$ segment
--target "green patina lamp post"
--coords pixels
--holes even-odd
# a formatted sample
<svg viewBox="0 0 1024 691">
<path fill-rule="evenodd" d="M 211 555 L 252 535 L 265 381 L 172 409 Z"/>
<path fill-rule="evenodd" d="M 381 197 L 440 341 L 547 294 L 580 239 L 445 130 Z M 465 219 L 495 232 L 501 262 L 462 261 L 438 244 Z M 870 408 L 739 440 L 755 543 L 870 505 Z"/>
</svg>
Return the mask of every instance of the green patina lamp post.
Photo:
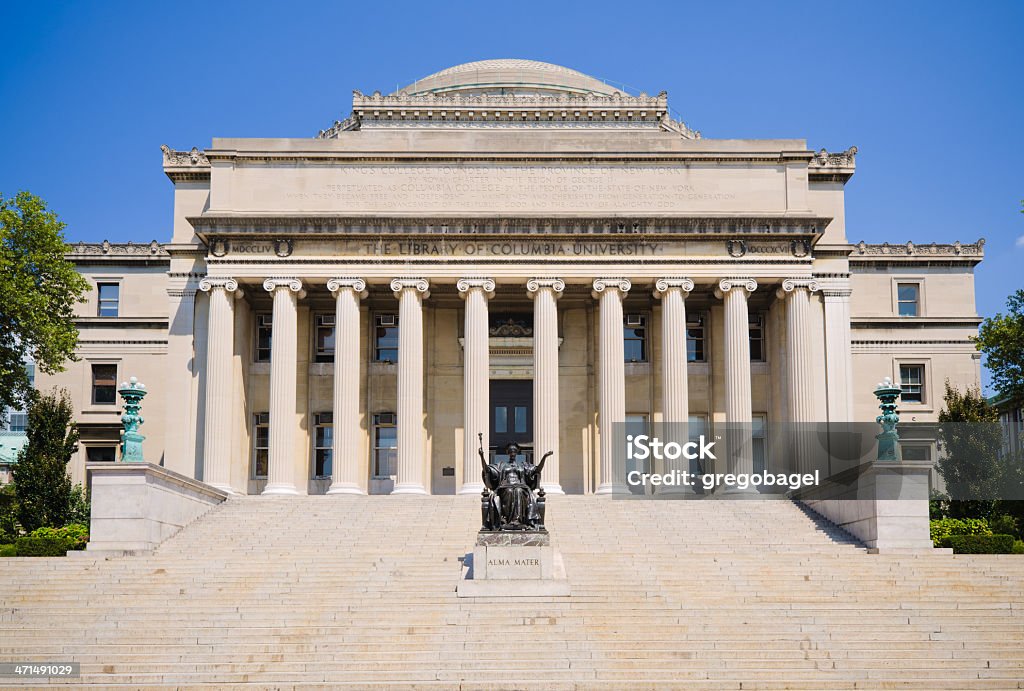
<svg viewBox="0 0 1024 691">
<path fill-rule="evenodd" d="M 878 441 L 878 453 L 877 460 L 882 461 L 897 461 L 897 443 L 899 438 L 896 429 L 899 419 L 896 402 L 901 395 L 901 388 L 893 383 L 887 376 L 883 381 L 879 383 L 874 391 L 875 396 L 879 399 L 882 414 L 876 417 L 876 421 L 882 426 L 883 431 L 875 436 Z"/>
<path fill-rule="evenodd" d="M 121 456 L 123 462 L 144 462 L 142 446 L 145 437 L 138 432 L 138 428 L 145 421 L 141 415 L 141 401 L 147 392 L 144 384 L 138 382 L 137 377 L 131 377 L 128 383 L 122 382 L 118 391 L 125 402 L 123 414 L 121 420 L 124 426 L 122 434 Z"/>
</svg>

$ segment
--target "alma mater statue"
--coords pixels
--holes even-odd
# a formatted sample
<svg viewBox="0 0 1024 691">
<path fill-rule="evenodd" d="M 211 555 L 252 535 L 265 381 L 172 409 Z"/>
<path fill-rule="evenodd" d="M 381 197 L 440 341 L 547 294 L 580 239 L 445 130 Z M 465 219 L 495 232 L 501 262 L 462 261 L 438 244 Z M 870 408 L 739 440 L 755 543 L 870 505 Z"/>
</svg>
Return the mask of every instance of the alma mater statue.
<svg viewBox="0 0 1024 691">
<path fill-rule="evenodd" d="M 488 463 L 482 447 L 482 433 L 479 451 L 482 468 L 482 476 L 485 487 L 482 493 L 482 529 L 486 531 L 544 531 L 545 491 L 540 485 L 540 477 L 546 460 L 553 452 L 546 452 L 538 465 L 528 462 L 515 442 L 508 444 L 505 450 L 508 460 Z"/>
</svg>

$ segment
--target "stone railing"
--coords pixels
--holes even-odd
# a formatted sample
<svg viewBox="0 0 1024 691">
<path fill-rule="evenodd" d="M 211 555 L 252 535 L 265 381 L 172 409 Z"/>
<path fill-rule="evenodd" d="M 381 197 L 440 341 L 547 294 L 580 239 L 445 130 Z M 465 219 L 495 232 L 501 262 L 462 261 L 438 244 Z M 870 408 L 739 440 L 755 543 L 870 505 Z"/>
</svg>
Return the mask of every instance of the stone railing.
<svg viewBox="0 0 1024 691">
<path fill-rule="evenodd" d="M 957 257 L 961 256 L 976 257 L 982 257 L 984 253 L 985 238 L 981 238 L 973 244 L 964 244 L 958 241 L 950 244 L 929 243 L 919 245 L 909 241 L 901 244 L 891 244 L 887 242 L 879 244 L 869 244 L 863 241 L 855 244 L 853 257 L 862 256 L 930 257 Z"/>
<path fill-rule="evenodd" d="M 155 239 L 149 243 L 134 243 L 130 241 L 125 243 L 112 243 L 105 240 L 100 243 L 90 243 L 80 242 L 67 245 L 66 254 L 69 258 L 75 258 L 101 256 L 116 257 L 169 257 L 168 251 Z"/>
</svg>

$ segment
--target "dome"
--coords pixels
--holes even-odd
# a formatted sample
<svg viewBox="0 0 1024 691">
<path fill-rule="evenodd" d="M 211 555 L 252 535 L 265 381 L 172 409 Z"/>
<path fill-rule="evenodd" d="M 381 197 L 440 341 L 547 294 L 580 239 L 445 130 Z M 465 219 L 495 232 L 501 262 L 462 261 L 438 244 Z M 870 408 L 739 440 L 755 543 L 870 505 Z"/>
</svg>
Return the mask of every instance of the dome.
<svg viewBox="0 0 1024 691">
<path fill-rule="evenodd" d="M 494 59 L 461 64 L 435 73 L 414 82 L 396 92 L 411 95 L 460 93 L 465 94 L 520 94 L 525 95 L 548 94 L 590 94 L 613 95 L 617 90 L 600 80 L 577 71 L 559 65 L 523 59 Z"/>
</svg>

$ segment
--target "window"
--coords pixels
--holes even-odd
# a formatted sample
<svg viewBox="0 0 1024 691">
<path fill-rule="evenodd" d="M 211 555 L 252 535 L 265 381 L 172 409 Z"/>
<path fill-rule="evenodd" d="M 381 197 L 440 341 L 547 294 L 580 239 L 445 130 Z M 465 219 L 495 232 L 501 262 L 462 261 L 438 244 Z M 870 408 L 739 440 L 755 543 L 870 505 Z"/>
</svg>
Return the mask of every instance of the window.
<svg viewBox="0 0 1024 691">
<path fill-rule="evenodd" d="M 706 317 L 705 313 L 699 312 L 687 312 L 687 362 L 706 362 L 706 330 L 705 326 L 706 322 Z"/>
<path fill-rule="evenodd" d="M 901 444 L 902 459 L 909 461 L 927 461 L 931 460 L 931 449 L 930 445 L 916 444 Z"/>
<path fill-rule="evenodd" d="M 901 400 L 906 403 L 924 403 L 923 381 L 924 377 L 924 365 L 900 365 L 900 384 L 902 392 L 901 396 Z"/>
<path fill-rule="evenodd" d="M 646 338 L 646 317 L 639 314 L 627 314 L 624 318 L 624 358 L 626 362 L 647 362 Z"/>
<path fill-rule="evenodd" d="M 256 362 L 269 362 L 271 358 L 272 330 L 272 314 L 258 314 L 256 317 L 256 339 L 254 357 Z"/>
<path fill-rule="evenodd" d="M 116 446 L 86 446 L 86 456 L 88 462 L 114 462 L 116 459 Z"/>
<path fill-rule="evenodd" d="M 254 479 L 266 479 L 268 474 L 269 460 L 269 413 L 258 413 L 253 415 L 253 434 L 252 438 L 253 452 L 252 474 Z"/>
<path fill-rule="evenodd" d="M 766 415 L 760 414 L 756 414 L 752 416 L 752 445 L 753 471 L 755 474 L 764 473 L 766 469 Z"/>
<path fill-rule="evenodd" d="M 758 362 L 765 362 L 764 335 L 764 318 L 763 314 L 751 314 L 749 317 L 749 334 L 750 356 L 751 361 Z"/>
<path fill-rule="evenodd" d="M 315 362 L 334 362 L 335 344 L 335 316 L 332 314 L 320 314 L 315 316 Z"/>
<path fill-rule="evenodd" d="M 376 314 L 375 319 L 375 336 L 374 359 L 377 362 L 396 363 L 398 358 L 398 316 L 394 314 Z"/>
<path fill-rule="evenodd" d="M 528 408 L 525 406 L 496 406 L 494 409 L 495 420 L 494 421 L 494 429 L 496 434 L 505 434 L 509 432 L 510 425 L 514 434 L 526 434 L 528 431 L 527 422 Z"/>
<path fill-rule="evenodd" d="M 100 405 L 111 405 L 116 403 L 116 388 L 117 366 L 114 364 L 92 364 L 92 403 Z"/>
<path fill-rule="evenodd" d="M 699 442 L 701 435 L 707 437 L 708 433 L 706 416 L 702 415 L 689 415 L 688 420 L 687 433 L 689 441 Z M 713 461 L 709 459 L 703 460 L 699 458 L 689 459 L 688 470 L 693 475 L 698 476 L 702 475 L 706 472 L 711 472 L 714 470 L 712 465 Z"/>
<path fill-rule="evenodd" d="M 897 283 L 898 316 L 919 316 L 919 297 L 920 285 L 916 283 Z"/>
<path fill-rule="evenodd" d="M 29 386 L 34 388 L 35 378 L 35 362 L 27 362 L 26 365 L 26 370 L 29 381 Z"/>
<path fill-rule="evenodd" d="M 13 413 L 9 415 L 8 430 L 12 432 L 25 432 L 27 428 L 27 420 L 28 416 L 27 413 Z"/>
<path fill-rule="evenodd" d="M 648 423 L 648 416 L 645 414 L 626 414 L 624 427 L 626 438 L 630 436 L 649 435 L 651 434 Z M 650 456 L 646 459 L 631 458 L 627 456 L 627 458 L 625 470 L 627 474 L 633 471 L 637 471 L 641 473 L 652 472 L 654 459 Z M 642 490 L 638 492 L 633 488 L 634 493 L 643 493 Z"/>
<path fill-rule="evenodd" d="M 333 413 L 318 413 L 314 417 L 315 430 L 314 439 L 314 477 L 319 478 L 331 477 L 332 473 L 333 422 Z"/>
<path fill-rule="evenodd" d="M 119 309 L 119 283 L 97 283 L 98 301 L 98 308 L 97 315 L 101 317 L 117 317 Z"/>
<path fill-rule="evenodd" d="M 383 413 L 374 416 L 374 478 L 388 478 L 395 475 L 397 447 L 397 436 L 396 419 L 394 413 Z"/>
</svg>

